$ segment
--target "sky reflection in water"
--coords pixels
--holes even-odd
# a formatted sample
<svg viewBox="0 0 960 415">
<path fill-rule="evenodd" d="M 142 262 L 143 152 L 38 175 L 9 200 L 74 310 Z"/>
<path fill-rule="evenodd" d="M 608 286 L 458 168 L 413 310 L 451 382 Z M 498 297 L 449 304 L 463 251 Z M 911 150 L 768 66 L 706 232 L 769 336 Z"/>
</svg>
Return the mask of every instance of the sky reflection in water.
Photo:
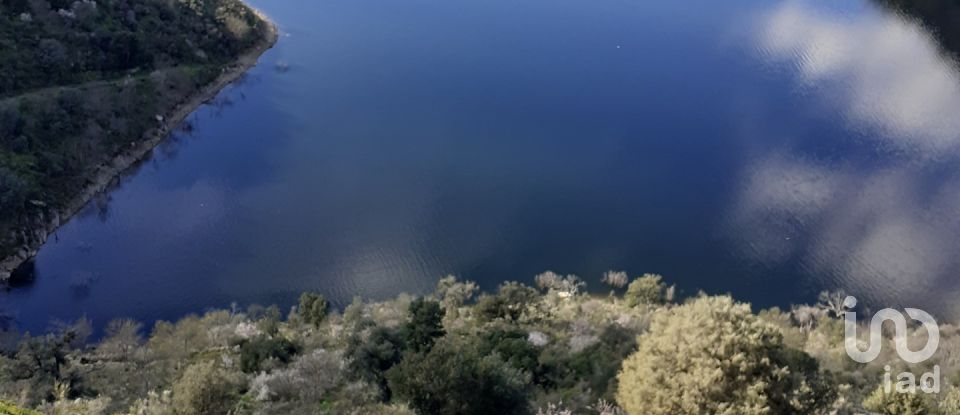
<svg viewBox="0 0 960 415">
<path fill-rule="evenodd" d="M 839 160 L 789 148 L 789 144 L 752 160 L 745 170 L 729 220 L 732 234 L 748 257 L 766 264 L 796 258 L 809 275 L 869 299 L 874 304 L 902 304 L 931 308 L 956 318 L 960 309 L 955 302 L 960 241 L 960 189 L 956 170 L 960 140 L 960 85 L 955 64 L 946 57 L 926 30 L 901 16 L 870 9 L 857 13 L 825 13 L 804 2 L 787 2 L 774 8 L 762 18 L 757 31 L 758 54 L 766 61 L 784 68 L 795 77 L 798 93 L 836 113 L 856 135 L 845 139 L 856 140 L 862 155 L 847 155 Z"/>
</svg>

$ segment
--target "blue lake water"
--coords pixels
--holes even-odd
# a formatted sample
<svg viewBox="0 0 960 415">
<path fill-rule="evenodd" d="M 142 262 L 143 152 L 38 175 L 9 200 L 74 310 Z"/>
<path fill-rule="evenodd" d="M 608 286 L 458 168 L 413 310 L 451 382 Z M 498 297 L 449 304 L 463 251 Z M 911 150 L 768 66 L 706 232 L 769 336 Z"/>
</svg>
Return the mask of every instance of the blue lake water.
<svg viewBox="0 0 960 415">
<path fill-rule="evenodd" d="M 604 270 L 660 273 L 684 293 L 728 293 L 761 307 L 813 301 L 820 290 L 841 288 L 874 306 L 912 306 L 958 318 L 960 285 L 960 73 L 929 30 L 912 19 L 865 0 L 810 1 L 482 0 L 255 0 L 281 26 L 282 39 L 244 79 L 190 117 L 191 132 L 181 131 L 158 148 L 151 159 L 59 231 L 38 255 L 32 279 L 0 295 L 0 306 L 14 315 L 21 330 L 43 331 L 53 319 L 71 320 L 85 314 L 100 328 L 113 318 L 169 319 L 234 302 L 291 305 L 300 291 L 316 289 L 341 306 L 357 295 L 369 298 L 428 292 L 442 275 L 455 274 L 492 289 L 505 280 L 527 281 L 543 270 L 580 275 L 598 290 Z"/>
</svg>

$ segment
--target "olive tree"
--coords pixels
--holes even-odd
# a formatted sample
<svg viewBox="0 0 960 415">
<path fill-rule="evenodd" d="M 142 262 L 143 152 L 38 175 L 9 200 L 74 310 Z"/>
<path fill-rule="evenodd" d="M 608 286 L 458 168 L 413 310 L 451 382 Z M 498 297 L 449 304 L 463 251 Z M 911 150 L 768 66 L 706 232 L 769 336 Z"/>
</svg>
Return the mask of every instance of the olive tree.
<svg viewBox="0 0 960 415">
<path fill-rule="evenodd" d="M 641 304 L 659 304 L 663 302 L 664 298 L 663 294 L 666 288 L 660 275 L 652 274 L 645 274 L 630 283 L 624 296 L 627 306 L 634 307 Z"/>
<path fill-rule="evenodd" d="M 728 296 L 710 297 L 702 296 L 684 305 L 661 311 L 654 315 L 649 331 L 638 337 L 638 350 L 624 361 L 619 376 L 618 402 L 630 415 L 649 414 L 797 414 L 814 412 L 832 402 L 833 390 L 819 373 L 816 361 L 802 351 L 786 348 L 780 330 L 751 313 L 749 305 L 735 302 Z"/>
</svg>

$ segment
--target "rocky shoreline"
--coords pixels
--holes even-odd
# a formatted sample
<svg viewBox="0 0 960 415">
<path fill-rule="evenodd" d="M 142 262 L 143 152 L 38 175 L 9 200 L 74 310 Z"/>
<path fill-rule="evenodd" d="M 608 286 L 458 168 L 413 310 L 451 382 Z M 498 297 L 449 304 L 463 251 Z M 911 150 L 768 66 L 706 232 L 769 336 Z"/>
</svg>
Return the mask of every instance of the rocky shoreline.
<svg viewBox="0 0 960 415">
<path fill-rule="evenodd" d="M 142 139 L 129 149 L 98 168 L 88 179 L 88 185 L 76 196 L 59 209 L 42 211 L 29 221 L 27 225 L 15 231 L 21 241 L 25 241 L 14 254 L 0 260 L 0 283 L 6 283 L 17 268 L 34 257 L 50 235 L 97 196 L 107 191 L 118 182 L 121 175 L 135 167 L 149 156 L 154 148 L 170 135 L 171 129 L 160 126 L 144 133 Z M 199 107 L 215 98 L 222 89 L 237 80 L 251 68 L 257 64 L 261 55 L 274 46 L 278 38 L 278 29 L 274 22 L 257 9 L 248 6 L 267 26 L 264 38 L 230 65 L 225 67 L 217 79 L 205 86 L 188 99 L 163 116 L 164 126 L 174 127 L 180 124 Z"/>
</svg>

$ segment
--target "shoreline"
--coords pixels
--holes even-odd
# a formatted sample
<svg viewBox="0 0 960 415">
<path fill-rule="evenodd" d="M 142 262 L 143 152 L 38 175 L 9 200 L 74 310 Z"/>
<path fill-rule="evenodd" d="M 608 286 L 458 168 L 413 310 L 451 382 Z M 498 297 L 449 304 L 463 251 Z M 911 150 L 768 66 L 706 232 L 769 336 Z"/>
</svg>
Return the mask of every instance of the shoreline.
<svg viewBox="0 0 960 415">
<path fill-rule="evenodd" d="M 112 160 L 102 165 L 87 179 L 88 183 L 81 191 L 61 208 L 52 212 L 42 212 L 32 220 L 32 224 L 17 230 L 26 236 L 27 242 L 20 247 L 18 252 L 0 260 L 0 285 L 5 285 L 16 270 L 35 257 L 42 246 L 52 234 L 96 197 L 111 189 L 123 175 L 130 171 L 151 155 L 154 148 L 167 139 L 177 126 L 196 110 L 214 98 L 225 88 L 239 79 L 258 63 L 261 56 L 275 45 L 279 38 L 279 30 L 276 24 L 258 9 L 248 4 L 246 5 L 266 26 L 264 36 L 260 41 L 238 57 L 234 62 L 224 67 L 221 74 L 213 81 L 163 115 L 163 124 L 145 132 L 136 145 L 115 156 Z"/>
</svg>

